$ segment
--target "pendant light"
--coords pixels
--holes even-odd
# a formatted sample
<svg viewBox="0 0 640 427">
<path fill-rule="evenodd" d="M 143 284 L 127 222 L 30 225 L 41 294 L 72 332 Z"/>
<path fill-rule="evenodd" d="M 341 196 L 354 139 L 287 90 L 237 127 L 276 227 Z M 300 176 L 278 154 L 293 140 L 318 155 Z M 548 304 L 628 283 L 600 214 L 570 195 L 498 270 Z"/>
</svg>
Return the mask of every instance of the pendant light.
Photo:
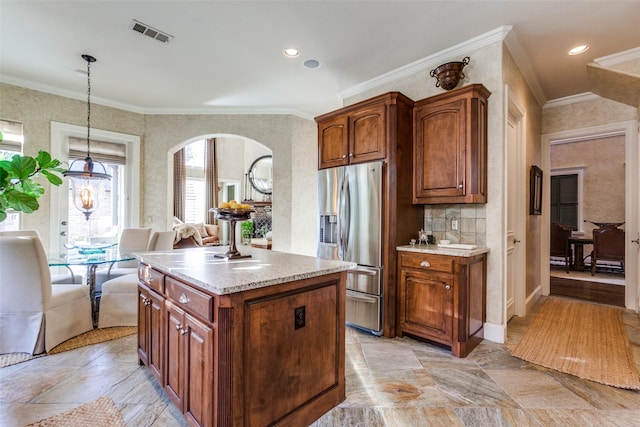
<svg viewBox="0 0 640 427">
<path fill-rule="evenodd" d="M 90 64 L 96 62 L 96 58 L 89 55 L 83 54 L 82 57 L 87 63 L 87 77 L 88 81 L 87 100 L 87 155 L 84 161 L 77 159 L 71 163 L 68 170 L 63 172 L 63 176 L 70 178 L 72 186 L 73 199 L 75 207 L 85 215 L 86 220 L 89 220 L 90 215 L 98 209 L 104 193 L 105 187 L 111 177 L 107 172 L 105 167 L 100 161 L 94 162 L 90 154 L 90 123 L 91 109 L 90 94 L 91 90 L 90 77 Z"/>
</svg>

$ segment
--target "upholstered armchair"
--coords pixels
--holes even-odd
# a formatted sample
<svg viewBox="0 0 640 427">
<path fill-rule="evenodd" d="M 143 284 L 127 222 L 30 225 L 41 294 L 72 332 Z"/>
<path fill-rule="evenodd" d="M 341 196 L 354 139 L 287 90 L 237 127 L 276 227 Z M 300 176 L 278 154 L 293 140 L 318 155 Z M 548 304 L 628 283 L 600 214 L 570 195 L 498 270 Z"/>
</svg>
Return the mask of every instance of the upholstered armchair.
<svg viewBox="0 0 640 427">
<path fill-rule="evenodd" d="M 30 235 L 15 236 L 0 235 L 0 353 L 10 353 L 19 352 L 38 354 L 49 350 L 64 341 L 92 329 L 91 304 L 88 286 L 74 284 L 60 284 L 52 285 L 46 254 L 38 236 Z"/>
<path fill-rule="evenodd" d="M 174 249 L 179 249 L 192 247 L 209 246 L 219 245 L 219 225 L 199 223 L 201 224 L 178 223 L 173 225 L 176 232 L 174 243 Z"/>
</svg>

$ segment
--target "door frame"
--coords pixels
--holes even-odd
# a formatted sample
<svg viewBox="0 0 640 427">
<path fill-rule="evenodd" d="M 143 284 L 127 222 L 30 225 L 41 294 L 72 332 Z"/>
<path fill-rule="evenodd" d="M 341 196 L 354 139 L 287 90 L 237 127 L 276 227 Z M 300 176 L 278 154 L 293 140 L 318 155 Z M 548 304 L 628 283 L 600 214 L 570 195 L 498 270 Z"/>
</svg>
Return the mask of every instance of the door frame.
<svg viewBox="0 0 640 427">
<path fill-rule="evenodd" d="M 104 141 L 122 144 L 126 145 L 127 167 L 127 183 L 125 187 L 125 215 L 122 226 L 127 228 L 138 227 L 140 222 L 140 208 L 142 203 L 140 197 L 140 171 L 141 167 L 140 150 L 140 137 L 135 135 L 121 133 L 91 128 L 91 133 L 94 138 Z M 50 226 L 49 249 L 50 253 L 58 253 L 62 246 L 60 232 L 60 223 L 63 218 L 61 209 L 68 208 L 68 186 L 65 179 L 61 186 L 52 186 L 50 201 Z M 86 140 L 87 131 L 86 127 L 51 121 L 50 126 L 51 153 L 53 158 L 61 159 L 63 165 L 69 160 L 69 137 L 74 137 Z"/>
<path fill-rule="evenodd" d="M 507 292 L 508 281 L 511 276 L 516 277 L 513 294 L 514 315 L 519 316 L 525 316 L 527 311 L 526 278 L 526 253 L 527 245 L 526 220 L 527 193 L 526 172 L 525 168 L 526 160 L 526 110 L 516 95 L 509 86 L 505 84 L 505 103 L 507 107 L 505 112 L 504 129 L 507 151 L 510 145 L 508 138 L 508 131 L 509 123 L 514 123 L 516 138 L 514 145 L 516 149 L 514 157 L 515 165 L 515 182 L 510 182 L 508 173 L 505 173 L 505 187 L 514 186 L 517 190 L 515 200 L 508 200 L 508 190 L 506 203 L 514 210 L 514 235 L 520 241 L 516 243 L 519 247 L 515 251 L 512 276 L 508 273 L 509 263 L 505 262 L 505 284 L 503 310 L 504 319 L 508 322 L 507 313 L 508 309 Z M 508 215 L 505 215 L 505 230 L 508 235 Z M 505 245 L 505 252 L 508 251 L 509 245 Z M 507 152 L 506 162 L 510 157 Z M 504 259 L 508 259 L 506 252 Z"/>
<path fill-rule="evenodd" d="M 624 135 L 625 139 L 625 156 L 626 160 L 625 175 L 625 229 L 627 238 L 625 245 L 625 265 L 629 268 L 625 269 L 625 305 L 628 309 L 637 310 L 639 305 L 638 279 L 640 275 L 640 262 L 638 262 L 638 246 L 630 242 L 637 237 L 640 231 L 640 199 L 638 195 L 638 183 L 640 179 L 640 157 L 638 131 L 638 120 L 627 121 L 552 133 L 542 135 L 542 144 L 541 149 L 543 170 L 550 171 L 550 146 L 552 142 L 569 142 L 595 138 Z M 541 230 L 548 230 L 550 226 L 550 175 L 548 172 L 543 178 L 543 206 Z M 541 277 L 544 296 L 550 294 L 550 267 L 548 262 L 541 262 Z M 541 259 L 546 261 L 549 257 L 549 233 L 542 232 L 541 239 Z"/>
</svg>

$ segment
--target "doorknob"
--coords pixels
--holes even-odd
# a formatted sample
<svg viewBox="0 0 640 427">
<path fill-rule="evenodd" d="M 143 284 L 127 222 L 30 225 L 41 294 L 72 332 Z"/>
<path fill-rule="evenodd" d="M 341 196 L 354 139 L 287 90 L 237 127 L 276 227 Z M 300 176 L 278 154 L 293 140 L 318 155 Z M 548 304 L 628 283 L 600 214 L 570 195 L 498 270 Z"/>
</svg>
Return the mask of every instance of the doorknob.
<svg viewBox="0 0 640 427">
<path fill-rule="evenodd" d="M 67 224 L 68 224 L 66 220 L 64 221 L 62 221 L 61 224 L 63 226 L 67 226 Z"/>
<path fill-rule="evenodd" d="M 67 232 L 65 231 L 63 231 L 59 233 L 61 234 L 59 235 L 63 236 L 67 236 Z"/>
<path fill-rule="evenodd" d="M 513 240 L 514 245 L 515 244 L 520 243 L 521 241 L 515 238 Z"/>
<path fill-rule="evenodd" d="M 640 245 L 640 238 L 638 239 L 631 240 L 632 243 L 635 243 Z"/>
</svg>

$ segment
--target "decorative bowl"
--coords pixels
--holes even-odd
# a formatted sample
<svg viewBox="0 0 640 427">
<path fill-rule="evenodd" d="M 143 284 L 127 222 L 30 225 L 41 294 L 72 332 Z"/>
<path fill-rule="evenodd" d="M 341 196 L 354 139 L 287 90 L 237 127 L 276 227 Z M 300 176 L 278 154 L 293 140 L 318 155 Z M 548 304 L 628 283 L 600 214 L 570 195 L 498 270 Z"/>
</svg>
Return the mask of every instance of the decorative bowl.
<svg viewBox="0 0 640 427">
<path fill-rule="evenodd" d="M 446 90 L 451 90 L 455 88 L 460 80 L 465 79 L 465 75 L 463 72 L 463 68 L 469 63 L 470 59 L 467 55 L 462 61 L 456 61 L 443 64 L 430 71 L 430 76 L 437 79 L 436 87 L 441 87 Z"/>
</svg>

